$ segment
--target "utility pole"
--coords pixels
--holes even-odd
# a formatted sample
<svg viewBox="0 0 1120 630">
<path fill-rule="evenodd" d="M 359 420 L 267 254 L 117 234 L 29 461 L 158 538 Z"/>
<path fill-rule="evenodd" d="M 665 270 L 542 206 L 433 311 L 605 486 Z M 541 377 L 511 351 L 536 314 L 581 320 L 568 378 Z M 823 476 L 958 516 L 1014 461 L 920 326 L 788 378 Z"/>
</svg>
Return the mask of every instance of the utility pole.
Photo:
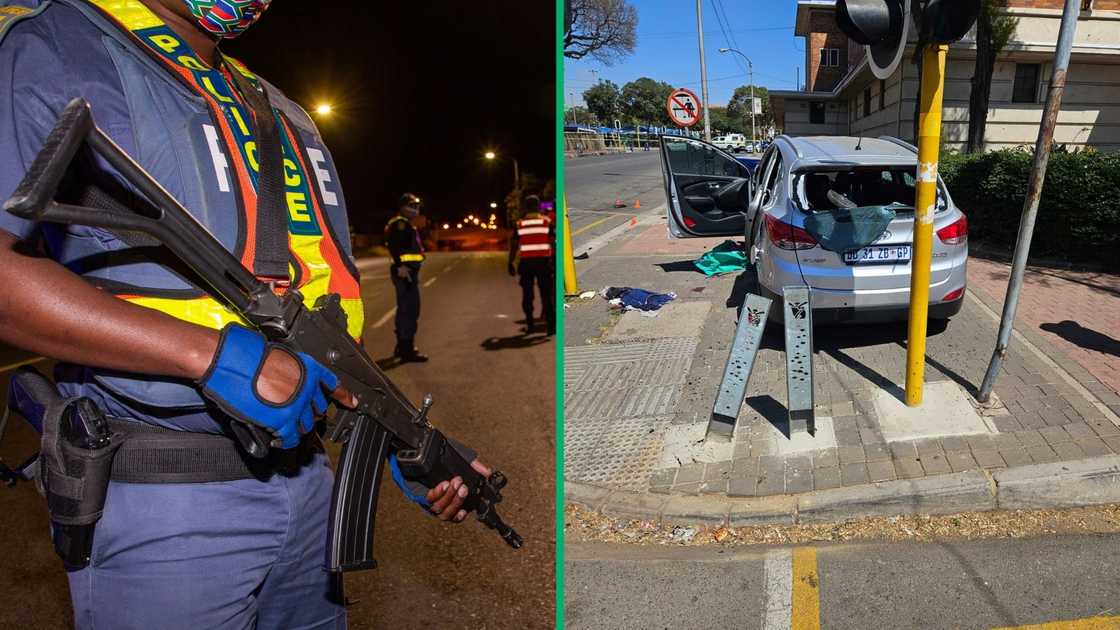
<svg viewBox="0 0 1120 630">
<path fill-rule="evenodd" d="M 702 0 L 696 0 L 696 7 L 698 31 L 700 62 L 701 78 L 702 104 L 704 120 L 704 138 L 706 142 L 711 142 L 711 132 L 709 112 L 709 96 L 705 57 L 704 36 L 702 10 Z"/>
<path fill-rule="evenodd" d="M 755 84 L 753 78 L 753 63 L 750 58 L 740 51 L 732 48 L 720 48 L 718 52 L 722 53 L 733 52 L 743 57 L 748 62 L 748 73 L 750 84 L 750 96 L 751 100 L 750 107 L 752 126 L 752 148 L 757 148 L 753 146 L 757 143 L 757 137 L 755 121 Z"/>
<path fill-rule="evenodd" d="M 1023 210 L 1013 259 L 1011 275 L 1004 304 L 997 343 L 978 395 L 978 400 L 983 403 L 988 402 L 1007 350 L 1012 332 L 1027 262 L 1054 133 L 1063 96 L 1073 41 L 1080 9 L 1078 0 L 1066 0 L 1055 55 L 1055 60 L 1035 151 L 1033 165 L 1029 180 L 1028 191 Z"/>
</svg>

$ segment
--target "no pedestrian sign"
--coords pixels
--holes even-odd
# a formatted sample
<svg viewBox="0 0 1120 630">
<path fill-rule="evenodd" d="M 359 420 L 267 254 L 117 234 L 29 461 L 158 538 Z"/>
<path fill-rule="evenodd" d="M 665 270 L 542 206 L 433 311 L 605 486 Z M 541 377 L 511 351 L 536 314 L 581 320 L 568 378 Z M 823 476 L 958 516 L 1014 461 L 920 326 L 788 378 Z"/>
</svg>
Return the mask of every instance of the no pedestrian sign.
<svg viewBox="0 0 1120 630">
<path fill-rule="evenodd" d="M 681 127 L 691 127 L 699 122 L 701 114 L 701 101 L 692 91 L 679 87 L 670 94 L 667 104 L 667 110 L 672 122 Z"/>
</svg>

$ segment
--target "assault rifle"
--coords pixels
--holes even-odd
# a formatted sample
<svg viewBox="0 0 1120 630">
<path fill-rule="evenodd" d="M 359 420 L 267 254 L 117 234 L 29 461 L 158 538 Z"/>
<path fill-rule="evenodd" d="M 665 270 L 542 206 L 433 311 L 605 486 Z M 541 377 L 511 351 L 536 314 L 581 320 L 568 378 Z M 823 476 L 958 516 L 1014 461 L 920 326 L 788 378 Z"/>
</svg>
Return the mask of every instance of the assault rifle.
<svg viewBox="0 0 1120 630">
<path fill-rule="evenodd" d="M 272 341 L 307 354 L 331 369 L 358 400 L 355 410 L 337 408 L 327 437 L 343 444 L 333 492 L 327 569 L 340 578 L 342 572 L 372 568 L 373 527 L 383 465 L 390 454 L 395 454 L 404 477 L 431 487 L 455 476 L 461 477 L 469 493 L 463 507 L 515 549 L 522 545 L 522 538 L 500 518 L 495 508 L 507 479 L 497 470 L 488 477 L 480 476 L 427 418 L 433 400 L 427 395 L 420 410 L 397 388 L 347 332 L 347 317 L 336 294 L 323 295 L 310 309 L 296 289 L 278 295 L 271 286 L 259 280 L 151 176 L 96 126 L 88 102 L 77 98 L 69 103 L 21 183 L 3 208 L 17 216 L 36 221 L 83 225 L 111 230 L 127 241 L 137 233 L 156 239 L 196 274 L 202 289 L 234 311 Z M 85 145 L 111 165 L 152 204 L 99 204 L 107 207 L 90 208 L 55 201 L 58 190 L 72 162 Z M 273 436 L 259 426 L 234 421 L 229 424 L 238 442 L 251 457 L 263 458 L 274 445 Z"/>
</svg>

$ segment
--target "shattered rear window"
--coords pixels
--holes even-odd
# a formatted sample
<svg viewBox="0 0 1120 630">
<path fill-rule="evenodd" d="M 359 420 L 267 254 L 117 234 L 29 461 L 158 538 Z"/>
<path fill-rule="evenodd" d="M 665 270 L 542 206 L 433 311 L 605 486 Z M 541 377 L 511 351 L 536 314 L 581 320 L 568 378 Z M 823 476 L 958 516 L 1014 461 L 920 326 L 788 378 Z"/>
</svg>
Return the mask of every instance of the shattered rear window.
<svg viewBox="0 0 1120 630">
<path fill-rule="evenodd" d="M 830 198 L 829 191 L 839 195 L 854 207 L 883 206 L 898 206 L 902 211 L 913 210 L 915 199 L 915 178 L 914 167 L 891 166 L 887 167 L 864 167 L 843 171 L 830 170 L 799 173 L 794 180 L 795 201 L 800 209 L 807 212 L 833 211 L 839 207 L 835 194 Z M 947 206 L 943 192 L 939 184 L 937 196 L 937 212 L 943 211 Z"/>
</svg>

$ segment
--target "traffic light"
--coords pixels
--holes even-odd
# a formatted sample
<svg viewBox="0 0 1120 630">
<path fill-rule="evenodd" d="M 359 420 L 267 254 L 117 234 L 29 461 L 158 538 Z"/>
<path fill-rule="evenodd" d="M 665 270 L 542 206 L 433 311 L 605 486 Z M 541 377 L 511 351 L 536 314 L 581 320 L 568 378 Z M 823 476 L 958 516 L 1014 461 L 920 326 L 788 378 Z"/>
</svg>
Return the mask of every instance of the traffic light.
<svg viewBox="0 0 1120 630">
<path fill-rule="evenodd" d="M 976 22 L 980 9 L 981 0 L 930 0 L 923 2 L 914 0 L 913 7 L 916 22 L 919 26 L 920 38 L 924 41 L 935 44 L 948 44 L 958 41 L 964 37 Z"/>
<path fill-rule="evenodd" d="M 948 44 L 959 40 L 971 29 L 977 18 L 981 0 L 838 0 L 836 17 L 839 28 L 852 40 L 865 46 L 872 72 L 878 79 L 887 79 L 897 68 L 903 55 L 912 22 L 917 26 L 921 41 L 932 44 Z"/>
<path fill-rule="evenodd" d="M 870 67 L 874 75 L 880 79 L 887 79 L 897 68 L 901 60 L 908 36 L 911 21 L 908 1 L 904 0 L 837 0 L 837 22 L 839 27 L 849 38 L 865 46 Z"/>
</svg>

